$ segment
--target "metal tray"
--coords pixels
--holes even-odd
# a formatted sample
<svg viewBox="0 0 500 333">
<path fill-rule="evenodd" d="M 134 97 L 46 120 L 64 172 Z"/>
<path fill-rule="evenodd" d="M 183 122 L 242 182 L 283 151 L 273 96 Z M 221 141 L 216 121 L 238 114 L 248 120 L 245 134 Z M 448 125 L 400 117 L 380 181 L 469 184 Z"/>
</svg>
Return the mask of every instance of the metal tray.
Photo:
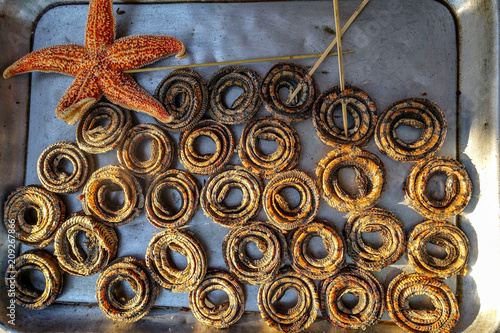
<svg viewBox="0 0 500 333">
<path fill-rule="evenodd" d="M 459 332 L 497 332 L 500 323 L 499 306 L 500 291 L 492 271 L 500 262 L 498 130 L 499 126 L 499 43 L 498 4 L 495 0 L 415 1 L 393 0 L 388 1 L 372 0 L 343 37 L 344 50 L 356 51 L 345 56 L 346 81 L 366 91 L 375 101 L 379 110 L 402 98 L 426 96 L 444 109 L 449 123 L 448 135 L 440 155 L 458 158 L 466 167 L 474 183 L 473 198 L 463 214 L 452 221 L 466 232 L 472 244 L 469 272 L 465 277 L 446 279 L 460 300 L 461 318 L 455 330 Z M 333 38 L 333 9 L 330 1 L 218 2 L 137 3 L 115 2 L 117 37 L 139 34 L 162 34 L 175 36 L 185 42 L 190 56 L 182 60 L 168 58 L 152 66 L 181 65 L 315 53 L 321 53 Z M 53 111 L 59 99 L 72 81 L 70 77 L 54 74 L 34 73 L 0 81 L 1 110 L 0 203 L 15 188 L 24 184 L 39 184 L 35 167 L 39 154 L 49 144 L 64 140 L 74 141 L 74 128 L 55 118 Z M 64 289 L 57 303 L 40 312 L 16 307 L 15 327 L 8 324 L 7 309 L 9 300 L 5 292 L 0 293 L 0 316 L 3 329 L 23 332 L 60 331 L 145 331 L 156 330 L 211 331 L 181 307 L 188 307 L 187 294 L 176 294 L 163 290 L 152 313 L 134 324 L 115 323 L 105 317 L 95 303 L 94 291 L 97 275 L 83 278 L 66 275 Z M 0 58 L 2 70 L 27 52 L 51 45 L 73 42 L 82 45 L 88 6 L 86 2 L 33 1 L 0 3 L 0 21 L 4 51 Z M 407 231 L 424 219 L 405 205 L 400 186 L 411 166 L 380 156 L 390 174 L 387 190 L 378 206 L 392 211 L 401 218 Z M 205 247 L 210 267 L 226 268 L 221 256 L 221 242 L 228 230 L 210 221 L 200 210 L 188 225 Z M 148 243 L 156 230 L 142 214 L 131 223 L 117 228 L 120 240 L 119 255 L 133 255 L 143 258 Z M 313 174 L 315 164 L 331 149 L 318 140 L 310 120 L 295 125 L 303 144 L 299 168 Z M 246 285 L 246 315 L 228 330 L 273 331 L 261 320 L 256 303 L 257 286 Z M 314 76 L 322 91 L 338 83 L 337 59 L 331 56 Z M 168 71 L 135 74 L 135 79 L 151 93 Z M 322 200 L 319 216 L 342 228 L 347 215 L 331 208 Z M 7 263 L 7 237 L 5 228 L 0 228 L 0 275 L 4 274 Z M 340 0 L 341 22 L 345 22 L 362 1 Z M 382 324 L 369 328 L 367 332 L 400 332 L 385 314 Z M 308 331 L 342 331 L 319 317 Z M 406 258 L 376 274 L 383 283 L 392 269 L 407 269 Z M 97 165 L 117 164 L 116 151 L 96 157 Z M 81 209 L 77 194 L 63 197 L 71 212 Z M 245 64 L 249 65 L 263 76 L 275 62 Z M 198 72 L 207 80 L 220 66 L 196 68 Z M 134 113 L 135 122 L 154 122 L 149 116 Z M 372 139 L 367 149 L 381 156 Z M 314 59 L 294 61 L 307 66 L 314 64 Z M 243 125 L 233 126 L 238 138 Z M 17 252 L 24 252 L 28 247 L 18 245 Z M 183 168 L 177 159 L 172 167 Z M 240 164 L 236 153 L 231 162 Z M 177 143 L 179 134 L 170 133 Z M 258 115 L 267 115 L 263 107 Z M 266 219 L 262 212 L 258 219 Z M 205 177 L 198 177 L 202 184 Z"/>
</svg>

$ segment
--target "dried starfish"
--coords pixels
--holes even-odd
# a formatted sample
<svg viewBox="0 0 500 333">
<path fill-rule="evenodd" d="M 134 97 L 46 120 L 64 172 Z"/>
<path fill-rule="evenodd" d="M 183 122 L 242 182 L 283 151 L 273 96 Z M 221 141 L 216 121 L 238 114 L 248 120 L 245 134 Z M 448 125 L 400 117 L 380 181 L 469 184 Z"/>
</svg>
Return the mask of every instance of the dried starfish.
<svg viewBox="0 0 500 333">
<path fill-rule="evenodd" d="M 60 100 L 56 108 L 56 116 L 74 126 L 86 110 L 104 95 L 111 102 L 132 110 L 143 112 L 151 115 L 161 121 L 168 123 L 173 119 L 160 103 L 139 86 L 124 70 L 141 67 L 165 57 L 177 53 L 176 58 L 182 58 L 186 56 L 186 51 L 183 43 L 176 38 L 165 36 L 142 35 L 121 38 L 115 41 L 115 20 L 112 10 L 112 0 L 90 0 L 84 47 L 74 44 L 58 45 L 44 48 L 33 52 L 20 59 L 3 72 L 4 79 L 17 74 L 33 71 L 56 72 L 77 77 Z"/>
</svg>

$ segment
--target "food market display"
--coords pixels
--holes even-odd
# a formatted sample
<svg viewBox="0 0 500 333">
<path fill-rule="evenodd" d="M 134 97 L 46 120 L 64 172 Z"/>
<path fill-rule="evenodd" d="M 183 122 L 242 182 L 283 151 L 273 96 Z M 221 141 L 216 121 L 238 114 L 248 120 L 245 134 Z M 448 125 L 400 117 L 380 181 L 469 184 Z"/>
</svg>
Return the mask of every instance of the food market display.
<svg viewBox="0 0 500 333">
<path fill-rule="evenodd" d="M 110 0 L 91 0 L 84 47 L 73 44 L 51 47 L 33 52 L 4 71 L 4 77 L 35 70 L 70 74 L 77 77 L 56 108 L 56 116 L 75 126 L 75 142 L 57 142 L 48 146 L 38 158 L 37 171 L 41 185 L 22 186 L 13 191 L 4 203 L 4 225 L 15 221 L 15 239 L 36 249 L 21 253 L 7 273 L 16 277 L 16 302 L 32 309 L 43 309 L 55 301 L 62 290 L 64 274 L 83 277 L 98 274 L 94 296 L 104 315 L 114 321 L 135 322 L 148 315 L 160 293 L 185 293 L 193 316 L 206 326 L 220 329 L 235 325 L 244 314 L 246 302 L 245 284 L 258 286 L 257 306 L 264 323 L 281 332 L 299 332 L 311 326 L 320 314 L 333 325 L 349 329 L 364 329 L 380 322 L 385 309 L 393 322 L 408 332 L 449 332 L 460 318 L 457 299 L 443 279 L 466 274 L 471 246 L 466 234 L 450 220 L 462 212 L 471 199 L 473 183 L 460 161 L 438 155 L 447 134 L 446 112 L 429 99 L 409 98 L 396 102 L 380 114 L 371 95 L 351 85 L 342 90 L 336 86 L 321 92 L 306 67 L 290 62 L 274 63 L 264 76 L 250 67 L 236 65 L 220 67 L 208 79 L 188 67 L 169 72 L 159 84 L 153 97 L 146 93 L 124 70 L 143 66 L 169 55 L 185 56 L 187 47 L 180 40 L 166 36 L 135 36 L 115 40 L 115 23 Z M 364 147 L 373 139 L 381 154 L 389 156 L 396 163 L 414 163 L 400 190 L 408 204 L 423 220 L 406 234 L 404 218 L 378 206 L 392 174 L 377 155 Z M 142 258 L 119 255 L 133 239 L 120 239 L 120 229 L 142 215 L 157 229 Z M 205 214 L 215 226 L 222 225 L 226 233 L 220 248 L 226 268 L 209 267 L 210 256 L 221 255 L 205 248 L 209 237 L 194 236 L 196 214 Z M 301 136 L 295 127 L 310 120 L 318 136 L 330 151 L 316 162 L 315 175 L 298 169 L 308 137 Z M 318 217 L 319 205 L 347 214 L 339 231 L 328 218 Z M 47 288 L 42 294 L 30 289 L 29 276 L 22 270 L 41 270 Z M 383 281 L 377 273 L 404 259 L 409 267 L 389 281 Z M 410 296 L 428 295 L 435 310 L 425 312 L 411 307 Z M 419 138 L 410 144 L 399 137 L 397 129 L 405 125 L 421 131 Z M 344 102 L 352 120 L 346 134 L 337 122 L 337 112 Z M 106 153 L 116 149 L 117 165 L 95 165 L 94 155 Z M 437 197 L 428 189 L 432 178 L 445 175 L 444 197 Z M 79 196 L 82 211 L 66 212 L 64 195 Z M 327 255 L 320 257 L 310 249 L 313 238 L 320 238 Z M 131 110 L 148 113 L 157 124 L 137 122 Z M 123 282 L 128 282 L 136 296 L 127 300 L 118 294 Z M 297 301 L 292 307 L 280 302 L 288 290 L 296 291 Z M 354 173 L 355 189 L 348 189 L 343 181 L 345 169 Z M 230 106 L 225 99 L 228 91 L 236 87 L 243 91 Z M 428 252 L 428 244 L 443 247 L 446 257 L 441 259 Z M 227 301 L 214 304 L 209 293 L 216 291 L 226 293 Z M 363 238 L 369 233 L 380 233 L 382 243 L 376 246 Z M 172 259 L 172 251 L 186 258 L 187 266 L 181 269 Z M 215 147 L 211 152 L 200 151 L 200 140 L 211 140 Z M 247 249 L 252 242 L 263 256 L 254 259 Z M 141 158 L 140 146 L 148 140 L 149 158 Z M 348 294 L 357 298 L 355 306 L 348 306 L 342 298 Z M 263 151 L 263 141 L 276 143 L 274 152 Z M 233 189 L 242 193 L 236 204 L 228 199 Z M 295 98 L 284 97 L 281 91 L 300 89 Z M 71 174 L 61 170 L 64 159 L 73 167 Z M 123 202 L 113 202 L 112 193 L 123 193 Z M 166 193 L 175 192 L 179 199 L 173 203 Z M 290 190 L 299 196 L 298 203 L 290 199 Z M 45 249 L 54 240 L 54 255 Z M 180 132 L 178 141 L 170 136 L 171 132 Z M 262 107 L 270 115 L 256 115 Z M 235 129 L 239 125 L 242 132 L 238 139 Z M 174 169 L 177 160 L 184 169 Z"/>
</svg>

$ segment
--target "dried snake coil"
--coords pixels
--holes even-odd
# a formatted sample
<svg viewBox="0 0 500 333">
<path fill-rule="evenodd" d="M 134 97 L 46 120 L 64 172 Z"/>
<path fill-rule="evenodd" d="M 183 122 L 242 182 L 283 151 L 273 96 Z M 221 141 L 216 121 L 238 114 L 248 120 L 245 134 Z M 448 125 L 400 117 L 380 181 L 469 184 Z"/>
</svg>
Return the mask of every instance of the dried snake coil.
<svg viewBox="0 0 500 333">
<path fill-rule="evenodd" d="M 411 98 L 403 100 L 397 102 L 387 108 L 380 117 L 375 130 L 375 141 L 381 153 L 389 156 L 395 160 L 404 162 L 409 161 L 418 161 L 424 158 L 432 156 L 442 147 L 447 131 L 447 122 L 443 110 L 436 104 L 430 100 L 419 98 Z M 406 142 L 398 137 L 397 131 L 400 126 L 407 126 L 418 129 L 421 133 L 418 139 L 412 142 Z"/>
<path fill-rule="evenodd" d="M 76 132 L 76 140 L 79 147 L 86 152 L 93 154 L 103 153 L 111 150 L 118 146 L 125 136 L 127 132 L 132 125 L 132 118 L 129 110 L 120 107 L 110 103 L 101 102 L 94 105 L 83 115 L 78 124 Z"/>
<path fill-rule="evenodd" d="M 158 228 L 175 228 L 180 227 L 188 223 L 192 218 L 198 209 L 200 194 L 199 185 L 196 179 L 190 174 L 184 170 L 171 169 L 160 175 L 152 181 L 148 188 L 145 201 L 145 210 L 147 219 Z M 182 203 L 179 209 L 170 206 L 162 195 L 166 189 L 175 190 L 181 197 Z"/>
<path fill-rule="evenodd" d="M 314 222 L 301 226 L 294 232 L 290 242 L 290 251 L 292 268 L 297 272 L 315 280 L 320 280 L 325 279 L 337 273 L 345 261 L 345 251 L 344 242 L 339 234 L 330 226 L 323 221 L 316 220 Z M 308 248 L 309 243 L 313 237 L 319 237 L 321 238 L 327 253 L 324 257 L 319 259 L 315 257 L 310 252 Z"/>
<path fill-rule="evenodd" d="M 253 173 L 260 174 L 266 179 L 270 179 L 277 173 L 290 170 L 297 166 L 299 160 L 301 148 L 300 138 L 297 131 L 291 126 L 281 120 L 270 117 L 261 117 L 251 120 L 244 128 L 240 138 L 238 154 L 243 165 Z M 269 154 L 264 153 L 260 147 L 261 141 L 272 141 L 276 143 L 278 147 L 275 151 Z"/>
<path fill-rule="evenodd" d="M 265 213 L 272 224 L 285 232 L 308 223 L 314 219 L 318 211 L 320 202 L 320 193 L 313 179 L 307 173 L 297 170 L 291 170 L 277 174 L 271 179 L 265 187 L 262 200 Z M 295 189 L 300 194 L 300 201 L 297 206 L 292 207 L 280 191 L 289 188 Z"/>
<path fill-rule="evenodd" d="M 229 161 L 235 149 L 235 136 L 230 128 L 223 124 L 213 120 L 205 119 L 197 123 L 193 128 L 182 133 L 179 140 L 179 159 L 182 165 L 190 172 L 201 175 L 210 175 L 222 170 Z M 196 151 L 195 142 L 199 137 L 207 137 L 213 140 L 215 144 L 215 152 L 210 154 L 200 154 Z"/>
<path fill-rule="evenodd" d="M 260 82 L 260 78 L 259 74 L 250 68 L 242 66 L 236 65 L 234 66 L 227 66 L 220 69 L 215 72 L 208 81 L 209 99 L 209 104 L 208 113 L 213 119 L 225 124 L 231 125 L 244 123 L 251 119 L 259 109 L 262 103 L 259 93 Z M 230 106 L 225 103 L 224 98 L 228 91 L 234 87 L 242 88 L 243 92 Z"/>
<path fill-rule="evenodd" d="M 424 275 L 401 273 L 394 278 L 390 283 L 387 289 L 386 296 L 386 303 L 388 314 L 397 325 L 407 331 L 414 332 L 422 332 L 449 333 L 456 324 L 460 316 L 458 303 L 451 290 L 442 280 Z M 419 295 L 424 295 L 430 298 L 434 309 L 432 310 L 425 310 L 413 309 L 408 301 L 412 298 Z"/>
<path fill-rule="evenodd" d="M 310 117 L 312 112 L 312 108 L 318 92 L 317 86 L 312 76 L 308 74 L 307 68 L 293 63 L 278 63 L 271 67 L 271 68 L 265 76 L 262 82 L 260 90 L 261 97 L 267 111 L 277 118 L 288 123 L 293 123 L 302 121 Z M 283 87 L 288 89 L 288 96 L 300 85 L 301 89 L 293 100 L 282 99 L 280 95 L 280 91 Z"/>
<path fill-rule="evenodd" d="M 264 185 L 261 178 L 254 175 L 241 166 L 227 166 L 224 170 L 210 177 L 202 189 L 200 203 L 203 210 L 207 216 L 217 223 L 227 227 L 231 227 L 242 224 L 255 216 L 260 211 L 261 203 L 261 195 Z M 239 204 L 235 205 L 226 204 L 224 200 L 227 198 L 232 189 L 239 189 L 242 194 L 242 198 Z"/>
<path fill-rule="evenodd" d="M 168 114 L 172 116 L 173 120 L 169 123 L 164 123 L 155 118 L 160 125 L 169 131 L 182 132 L 190 129 L 197 123 L 206 111 L 208 104 L 208 93 L 207 84 L 200 74 L 193 70 L 188 68 L 181 68 L 173 71 L 162 80 L 155 91 L 155 96 L 165 108 Z"/>
<path fill-rule="evenodd" d="M 117 150 L 117 155 L 120 165 L 138 177 L 147 179 L 151 179 L 155 177 L 168 169 L 172 163 L 174 156 L 174 145 L 173 141 L 166 132 L 161 129 L 158 125 L 150 124 L 140 124 L 131 128 Z M 150 150 L 151 154 L 149 160 L 141 160 L 138 156 L 140 143 L 147 140 L 151 140 Z"/>
<path fill-rule="evenodd" d="M 84 188 L 82 196 L 82 205 L 84 210 L 87 215 L 92 215 L 100 219 L 104 223 L 110 226 L 119 226 L 130 222 L 137 217 L 144 205 L 144 198 L 140 185 L 136 179 L 122 167 L 113 165 L 109 165 L 99 169 L 93 173 Z M 114 205 L 107 200 L 107 195 L 113 190 L 121 190 L 124 196 L 123 205 Z"/>
<path fill-rule="evenodd" d="M 324 143 L 331 146 L 342 145 L 354 145 L 360 147 L 365 146 L 372 136 L 378 119 L 377 110 L 374 102 L 367 93 L 356 87 L 348 87 L 342 91 L 336 86 L 322 93 L 315 102 L 313 109 L 313 124 L 317 134 Z M 347 139 L 343 130 L 345 129 L 338 126 L 335 121 L 335 111 L 342 105 L 342 101 L 346 104 L 347 110 L 353 118 L 353 125 L 348 130 Z"/>
<path fill-rule="evenodd" d="M 319 286 L 320 302 L 320 308 L 324 318 L 336 326 L 348 329 L 362 329 L 377 324 L 380 320 L 384 312 L 385 306 L 385 300 L 384 289 L 381 283 L 369 272 L 353 265 L 347 265 L 334 275 L 326 280 L 321 281 Z M 357 304 L 352 308 L 345 305 L 341 297 L 347 294 L 351 294 L 356 296 L 358 300 Z"/>
<path fill-rule="evenodd" d="M 260 286 L 258 294 L 258 306 L 262 317 L 269 326 L 281 332 L 298 332 L 306 329 L 315 321 L 319 307 L 318 295 L 313 280 L 290 269 L 285 269 L 278 274 L 274 280 Z M 284 295 L 287 290 L 293 290 L 298 294 L 298 299 L 296 305 L 288 309 L 286 307 L 280 306 L 279 301 Z"/>
<path fill-rule="evenodd" d="M 371 209 L 350 215 L 344 226 L 344 234 L 346 241 L 348 255 L 356 265 L 364 269 L 371 271 L 379 271 L 383 268 L 396 262 L 403 256 L 406 250 L 406 238 L 404 229 L 401 221 L 392 212 L 377 208 Z M 365 241 L 362 237 L 364 233 L 380 233 L 382 240 L 381 246 L 375 247 Z"/>
<path fill-rule="evenodd" d="M 77 213 L 71 216 L 64 222 L 58 230 L 54 241 L 55 255 L 62 269 L 71 274 L 79 276 L 90 276 L 103 270 L 116 255 L 118 247 L 118 238 L 113 228 L 105 225 L 98 221 L 93 217 Z M 86 246 L 86 251 L 78 242 L 78 236 L 82 232 L 88 240 L 84 242 Z"/>
<path fill-rule="evenodd" d="M 37 163 L 37 174 L 42 185 L 48 190 L 55 193 L 64 194 L 71 194 L 80 190 L 84 185 L 89 175 L 93 160 L 89 157 L 73 142 L 64 141 L 52 144 L 45 149 L 40 156 Z M 73 168 L 71 173 L 67 173 L 60 166 L 65 160 L 69 161 Z"/>
<path fill-rule="evenodd" d="M 15 230 L 14 237 L 24 244 L 41 249 L 51 243 L 54 238 L 58 228 L 64 220 L 66 215 L 66 207 L 59 196 L 37 185 L 21 186 L 10 194 L 4 204 L 4 223 L 9 231 L 9 222 L 14 221 Z M 33 221 L 29 216 L 30 211 L 36 212 L 36 221 Z"/>
<path fill-rule="evenodd" d="M 408 254 L 409 264 L 419 273 L 439 278 L 448 278 L 454 275 L 459 274 L 465 275 L 467 271 L 467 267 L 470 249 L 470 243 L 466 235 L 457 227 L 446 221 L 437 221 L 429 220 L 415 226 L 409 235 L 408 242 Z M 434 257 L 427 252 L 427 247 L 428 243 L 443 247 L 446 253 L 446 257 L 442 258 Z"/>
<path fill-rule="evenodd" d="M 441 220 L 454 216 L 462 212 L 470 200 L 472 193 L 472 183 L 466 170 L 458 161 L 447 157 L 435 157 L 426 159 L 413 166 L 403 186 L 404 195 L 410 206 L 420 214 L 430 219 Z M 444 198 L 435 198 L 428 190 L 428 185 L 432 177 L 441 174 L 446 175 L 445 192 Z"/>
<path fill-rule="evenodd" d="M 232 325 L 238 321 L 244 313 L 245 305 L 245 295 L 242 287 L 238 281 L 233 275 L 221 270 L 213 269 L 209 269 L 201 283 L 193 290 L 189 293 L 189 301 L 191 310 L 196 319 L 205 325 L 219 329 L 226 328 Z M 227 294 L 229 300 L 221 304 L 214 305 L 209 301 L 208 294 L 214 290 L 219 290 Z"/>
<path fill-rule="evenodd" d="M 338 210 L 343 211 L 362 211 L 370 208 L 378 203 L 385 189 L 386 183 L 386 173 L 385 168 L 381 160 L 374 154 L 356 147 L 345 146 L 335 148 L 320 161 L 316 170 L 316 174 L 318 179 L 318 185 L 323 197 L 329 205 Z M 356 193 L 351 193 L 342 187 L 339 177 L 340 170 L 345 168 L 351 169 L 357 174 L 355 179 L 357 187 Z"/>
<path fill-rule="evenodd" d="M 40 310 L 46 308 L 54 302 L 62 291 L 63 283 L 63 273 L 60 268 L 55 257 L 45 250 L 37 249 L 27 251 L 15 259 L 14 264 L 9 265 L 6 271 L 5 281 L 6 285 L 9 290 L 15 290 L 15 303 L 30 309 Z M 29 272 L 34 270 L 40 271 L 43 275 L 45 280 L 43 291 L 37 290 L 33 285 L 32 281 L 29 281 Z"/>
<path fill-rule="evenodd" d="M 145 264 L 142 260 L 128 256 L 116 259 L 101 272 L 97 280 L 96 287 L 96 291 L 97 303 L 104 314 L 109 318 L 113 320 L 131 323 L 137 321 L 149 313 L 155 302 L 158 296 L 160 289 L 149 273 Z M 131 287 L 136 296 L 128 300 L 117 292 L 120 288 L 120 283 L 128 283 Z"/>
<path fill-rule="evenodd" d="M 265 222 L 250 222 L 246 224 L 232 228 L 224 239 L 222 246 L 222 252 L 224 260 L 230 272 L 236 275 L 240 280 L 253 285 L 258 285 L 270 282 L 276 275 L 281 267 L 283 266 L 287 256 L 287 246 L 285 238 L 280 231 L 274 228 Z M 253 241 L 262 254 L 262 258 L 258 259 L 254 259 L 249 256 L 247 252 L 247 245 Z"/>
<path fill-rule="evenodd" d="M 193 290 L 199 284 L 206 274 L 207 266 L 207 261 L 204 249 L 191 232 L 176 229 L 168 229 L 154 236 L 148 246 L 146 254 L 146 264 L 154 280 L 164 288 L 174 292 L 187 292 Z M 178 269 L 171 257 L 171 251 L 179 253 L 187 258 L 187 267 L 183 270 Z"/>
</svg>

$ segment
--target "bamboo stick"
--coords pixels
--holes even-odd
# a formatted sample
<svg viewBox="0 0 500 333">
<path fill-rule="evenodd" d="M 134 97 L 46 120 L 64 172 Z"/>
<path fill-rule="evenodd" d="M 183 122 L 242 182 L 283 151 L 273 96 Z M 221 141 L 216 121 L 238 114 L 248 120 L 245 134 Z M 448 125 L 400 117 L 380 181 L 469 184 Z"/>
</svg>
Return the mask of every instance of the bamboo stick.
<svg viewBox="0 0 500 333">
<path fill-rule="evenodd" d="M 340 81 L 340 90 L 344 92 L 345 86 L 344 73 L 343 62 L 342 45 L 341 38 L 338 38 L 337 45 L 337 52 L 339 53 L 338 58 L 339 73 Z M 347 139 L 348 135 L 347 112 L 346 105 L 342 98 L 342 113 L 344 129 L 345 138 Z M 338 30 L 340 26 L 339 11 L 338 4 L 338 0 L 333 0 L 334 7 L 335 23 L 336 30 Z"/>
</svg>

